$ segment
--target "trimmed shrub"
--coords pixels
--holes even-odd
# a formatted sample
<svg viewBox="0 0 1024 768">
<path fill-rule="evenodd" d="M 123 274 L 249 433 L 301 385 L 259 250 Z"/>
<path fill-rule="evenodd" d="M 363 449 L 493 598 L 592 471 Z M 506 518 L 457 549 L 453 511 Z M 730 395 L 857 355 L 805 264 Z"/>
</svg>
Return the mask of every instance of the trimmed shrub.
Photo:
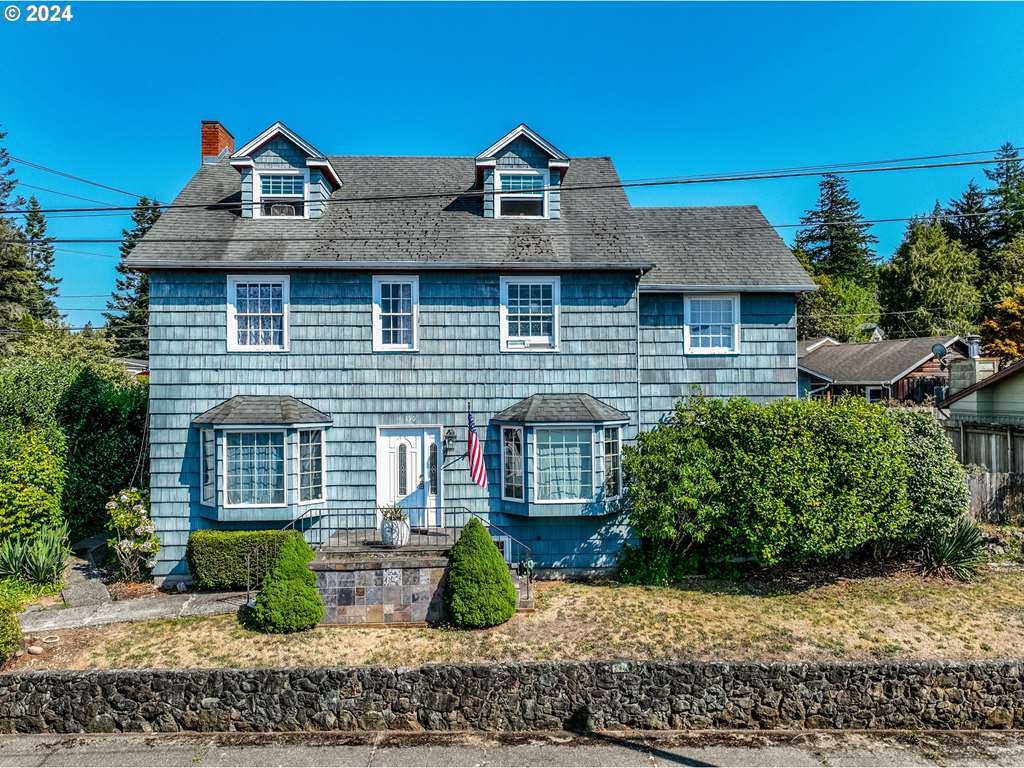
<svg viewBox="0 0 1024 768">
<path fill-rule="evenodd" d="M 65 443 L 63 435 L 55 427 L 26 429 L 9 425 L 0 429 L 0 540 L 10 537 L 27 537 L 46 526 L 59 526 L 62 522 L 61 499 L 65 481 Z"/>
<path fill-rule="evenodd" d="M 710 557 L 750 557 L 765 565 L 837 557 L 872 541 L 897 539 L 906 528 L 911 513 L 907 492 L 909 470 L 901 428 L 882 408 L 858 398 L 843 398 L 832 404 L 813 400 L 783 400 L 761 405 L 740 398 L 723 401 L 697 397 L 679 405 L 669 421 L 638 437 L 637 444 L 625 450 L 624 461 L 631 524 L 640 536 L 675 553 L 701 542 Z"/>
<path fill-rule="evenodd" d="M 317 580 L 307 564 L 315 557 L 313 551 L 298 532 L 291 531 L 281 546 L 273 566 L 257 596 L 252 615 L 253 623 L 263 631 L 275 633 L 287 633 L 310 629 L 323 619 L 324 607 L 315 585 Z"/>
<path fill-rule="evenodd" d="M 446 581 L 445 596 L 449 616 L 455 625 L 466 628 L 481 628 L 495 626 L 508 620 L 516 612 L 518 593 L 511 579 L 509 567 L 481 522 L 474 517 L 465 525 L 458 540 L 451 550 L 450 565 Z"/>
<path fill-rule="evenodd" d="M 7 660 L 21 647 L 22 635 L 18 614 L 18 608 L 15 604 L 0 600 L 0 662 Z"/>
<path fill-rule="evenodd" d="M 190 534 L 188 542 L 187 555 L 192 576 L 198 586 L 203 589 L 219 590 L 247 588 L 249 582 L 247 565 L 252 565 L 252 583 L 262 583 L 276 560 L 280 549 L 292 532 L 279 530 L 233 531 L 200 530 Z"/>
<path fill-rule="evenodd" d="M 906 444 L 906 455 L 910 470 L 907 485 L 908 498 L 913 512 L 899 538 L 916 542 L 947 530 L 965 516 L 969 510 L 970 498 L 965 469 L 960 463 L 951 442 L 946 436 L 943 428 L 926 408 L 890 407 L 887 413 L 900 425 Z"/>
</svg>

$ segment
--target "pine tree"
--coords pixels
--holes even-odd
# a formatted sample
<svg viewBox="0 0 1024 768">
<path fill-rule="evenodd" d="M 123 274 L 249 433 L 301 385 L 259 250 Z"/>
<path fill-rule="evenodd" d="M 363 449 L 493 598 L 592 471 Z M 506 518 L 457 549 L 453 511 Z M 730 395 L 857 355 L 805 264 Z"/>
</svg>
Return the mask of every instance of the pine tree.
<svg viewBox="0 0 1024 768">
<path fill-rule="evenodd" d="M 805 253 L 816 274 L 823 274 L 832 277 L 845 277 L 864 284 L 874 284 L 876 273 L 876 258 L 872 246 L 878 239 L 870 234 L 870 226 L 864 222 L 859 209 L 859 203 L 850 195 L 846 180 L 834 174 L 825 174 L 819 185 L 819 196 L 816 208 L 808 211 L 800 222 L 807 226 L 797 234 L 796 247 Z"/>
<path fill-rule="evenodd" d="M 978 278 L 977 257 L 955 240 L 950 240 L 939 222 L 933 219 L 919 219 L 910 223 L 904 239 L 892 260 L 879 270 L 879 284 L 882 309 L 886 314 L 886 329 L 890 336 L 926 336 L 950 334 L 965 334 L 973 330 L 981 306 L 980 294 L 976 286 Z"/>
<path fill-rule="evenodd" d="M 13 328 L 26 316 L 36 295 L 34 275 L 30 267 L 23 234 L 12 218 L 1 215 L 4 211 L 24 205 L 24 199 L 15 194 L 16 180 L 7 149 L 0 144 L 0 328 Z M 7 133 L 0 131 L 0 142 L 6 137 Z"/>
<path fill-rule="evenodd" d="M 132 228 L 122 230 L 122 242 L 120 246 L 120 260 L 116 268 L 120 276 L 116 279 L 116 288 L 111 300 L 107 304 L 108 312 L 104 312 L 107 331 L 113 339 L 116 353 L 120 357 L 148 357 L 149 278 L 147 274 L 138 272 L 126 266 L 125 261 L 136 245 L 156 222 L 160 214 L 159 203 L 144 196 L 137 203 L 132 215 Z"/>
<path fill-rule="evenodd" d="M 949 201 L 944 211 L 943 227 L 948 237 L 957 240 L 968 250 L 975 252 L 978 257 L 980 270 L 983 275 L 991 265 L 992 254 L 994 247 L 991 217 L 992 213 L 987 201 L 987 196 L 972 179 L 959 199 Z"/>
<path fill-rule="evenodd" d="M 992 234 L 994 246 L 1005 245 L 1017 235 L 1024 232 L 1024 164 L 1013 144 L 1008 142 L 1001 147 L 996 156 L 998 162 L 992 170 L 985 170 L 986 178 L 995 185 L 987 193 L 992 213 Z"/>
<path fill-rule="evenodd" d="M 47 223 L 35 196 L 31 196 L 28 203 L 29 211 L 25 219 L 25 236 L 27 241 L 27 256 L 29 265 L 34 275 L 37 296 L 29 310 L 35 319 L 46 322 L 57 322 L 61 317 L 54 300 L 58 293 L 58 287 L 61 280 L 53 275 L 54 261 L 54 250 L 51 238 L 47 237 Z"/>
</svg>

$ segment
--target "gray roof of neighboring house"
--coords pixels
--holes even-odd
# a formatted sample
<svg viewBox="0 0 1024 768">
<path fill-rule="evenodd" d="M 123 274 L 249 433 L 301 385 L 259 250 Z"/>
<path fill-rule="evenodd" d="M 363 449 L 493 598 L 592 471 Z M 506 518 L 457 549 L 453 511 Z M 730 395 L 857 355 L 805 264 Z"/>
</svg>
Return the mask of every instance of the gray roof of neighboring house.
<svg viewBox="0 0 1024 768">
<path fill-rule="evenodd" d="M 816 337 L 798 340 L 797 345 L 798 355 L 804 355 L 816 348 L 826 344 L 838 344 L 839 342 L 825 335 L 824 337 Z"/>
<path fill-rule="evenodd" d="M 888 340 L 853 344 L 823 345 L 799 357 L 799 365 L 824 374 L 838 384 L 888 384 L 897 380 L 932 357 L 932 346 L 939 342 L 948 348 L 960 339 L 956 336 L 941 336 Z"/>
<path fill-rule="evenodd" d="M 437 192 L 478 190 L 474 157 L 335 156 L 328 158 L 343 182 L 319 219 L 289 221 L 242 218 L 237 210 L 197 208 L 167 210 L 128 258 L 128 265 L 145 269 L 178 268 L 357 268 L 425 269 L 516 268 L 653 270 L 643 278 L 643 284 L 706 287 L 814 288 L 811 280 L 755 207 L 632 209 L 609 157 L 572 158 L 561 191 L 561 219 L 525 220 L 484 218 L 482 196 L 430 197 Z M 202 165 L 175 200 L 174 204 L 240 203 L 240 173 L 226 161 Z M 347 198 L 425 195 L 418 198 L 343 202 Z M 601 188 L 575 189 L 595 185 L 613 185 Z"/>
<path fill-rule="evenodd" d="M 575 393 L 573 394 L 535 394 L 512 405 L 494 416 L 493 420 L 503 422 L 530 423 L 571 423 L 616 422 L 629 421 L 629 417 L 621 411 L 587 394 Z"/>
<path fill-rule="evenodd" d="M 192 424 L 206 424 L 219 426 L 240 425 L 282 425 L 331 423 L 332 419 L 324 413 L 301 401 L 289 396 L 263 396 L 237 395 L 202 413 L 193 420 Z"/>
</svg>

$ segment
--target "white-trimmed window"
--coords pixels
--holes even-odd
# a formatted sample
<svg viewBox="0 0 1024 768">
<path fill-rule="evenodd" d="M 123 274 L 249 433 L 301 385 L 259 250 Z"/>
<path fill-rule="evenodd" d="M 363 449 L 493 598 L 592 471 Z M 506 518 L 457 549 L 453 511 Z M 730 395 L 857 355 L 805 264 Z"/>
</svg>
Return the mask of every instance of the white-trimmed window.
<svg viewBox="0 0 1024 768">
<path fill-rule="evenodd" d="M 200 433 L 201 461 L 201 471 L 202 487 L 201 500 L 204 505 L 213 506 L 216 502 L 216 452 L 215 447 L 216 443 L 215 432 L 211 429 L 202 429 Z"/>
<path fill-rule="evenodd" d="M 621 429 L 617 427 L 604 427 L 603 433 L 603 456 L 604 494 L 606 499 L 613 499 L 619 496 L 622 488 L 621 465 Z"/>
<path fill-rule="evenodd" d="M 299 499 L 300 503 L 323 501 L 325 497 L 324 486 L 324 432 L 320 429 L 298 430 L 298 479 Z"/>
<path fill-rule="evenodd" d="M 227 351 L 288 351 L 289 278 L 285 276 L 238 275 L 227 277 Z"/>
<path fill-rule="evenodd" d="M 284 431 L 274 430 L 245 432 L 233 431 L 225 433 L 225 507 L 241 506 L 252 507 L 284 506 L 285 502 L 285 466 Z"/>
<path fill-rule="evenodd" d="M 254 216 L 261 218 L 306 218 L 307 214 L 306 194 L 309 179 L 307 171 L 284 172 L 276 170 L 256 173 L 253 188 L 254 208 Z"/>
<path fill-rule="evenodd" d="M 372 281 L 373 287 L 373 313 L 372 317 L 373 347 L 374 351 L 417 351 L 418 344 L 419 281 L 417 276 L 374 276 Z"/>
<path fill-rule="evenodd" d="M 559 339 L 558 331 L 560 296 L 560 277 L 500 277 L 501 304 L 500 308 L 501 351 L 557 351 Z"/>
<path fill-rule="evenodd" d="M 867 386 L 865 389 L 865 399 L 870 403 L 880 403 L 885 401 L 885 389 L 881 386 Z"/>
<path fill-rule="evenodd" d="M 524 435 L 521 427 L 507 427 L 502 427 L 502 452 L 501 456 L 502 478 L 502 497 L 507 500 L 518 501 L 525 501 L 525 475 L 523 441 Z"/>
<path fill-rule="evenodd" d="M 548 172 L 529 169 L 517 169 L 515 170 L 498 170 L 495 175 L 495 216 L 499 218 L 546 218 L 548 206 Z"/>
<path fill-rule="evenodd" d="M 739 327 L 740 298 L 738 294 L 722 294 L 718 295 L 693 295 L 684 297 L 684 353 L 689 354 L 731 354 L 739 351 Z"/>
<path fill-rule="evenodd" d="M 593 500 L 593 443 L 594 431 L 592 427 L 578 428 L 573 427 L 539 428 L 535 430 L 536 449 L 535 454 L 536 502 L 587 502 Z"/>
</svg>

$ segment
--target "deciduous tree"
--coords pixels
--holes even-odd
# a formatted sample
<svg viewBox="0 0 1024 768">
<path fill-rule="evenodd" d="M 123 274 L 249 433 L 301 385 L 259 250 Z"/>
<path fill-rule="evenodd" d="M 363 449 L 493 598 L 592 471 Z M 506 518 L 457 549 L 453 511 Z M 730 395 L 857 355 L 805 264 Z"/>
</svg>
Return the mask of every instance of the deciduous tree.
<svg viewBox="0 0 1024 768">
<path fill-rule="evenodd" d="M 1024 283 L 1013 285 L 1009 294 L 996 304 L 990 317 L 983 322 L 981 328 L 986 352 L 1010 360 L 1017 360 L 1024 357 Z"/>
</svg>

